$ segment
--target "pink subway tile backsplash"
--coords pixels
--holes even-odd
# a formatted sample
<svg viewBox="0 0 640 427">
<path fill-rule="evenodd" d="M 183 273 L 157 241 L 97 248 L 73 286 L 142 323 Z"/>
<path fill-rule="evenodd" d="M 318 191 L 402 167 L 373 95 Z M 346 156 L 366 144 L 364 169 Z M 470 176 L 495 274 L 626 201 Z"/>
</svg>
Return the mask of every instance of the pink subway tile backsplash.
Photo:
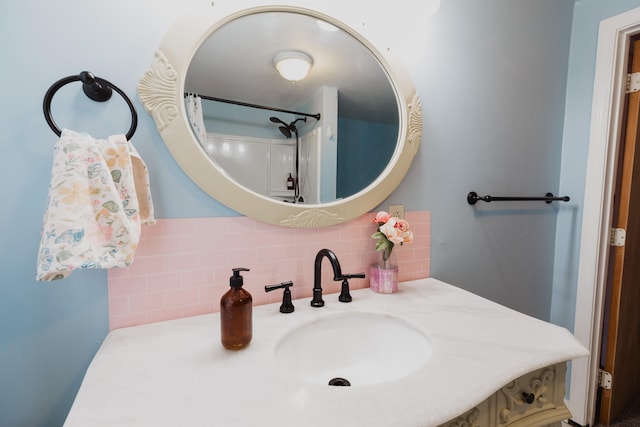
<svg viewBox="0 0 640 427">
<path fill-rule="evenodd" d="M 210 313 L 218 311 L 220 298 L 227 289 L 232 267 L 245 267 L 251 270 L 243 274 L 246 289 L 252 294 L 254 306 L 280 301 L 281 293 L 264 293 L 264 286 L 290 280 L 295 283 L 291 289 L 294 299 L 311 297 L 313 283 L 313 263 L 316 252 L 325 247 L 335 252 L 345 273 L 368 272 L 368 266 L 376 259 L 375 242 L 371 237 L 376 227 L 371 222 L 372 214 L 368 213 L 341 225 L 317 229 L 284 228 L 258 222 L 246 217 L 230 217 L 158 220 L 156 225 L 143 227 L 142 237 L 133 263 L 129 268 L 109 270 L 108 275 L 110 329 L 137 325 Z M 414 241 L 410 244 L 396 247 L 399 263 L 399 279 L 402 281 L 428 277 L 430 269 L 430 220 L 428 212 L 407 212 L 406 217 L 414 234 Z M 340 283 L 331 281 L 332 273 L 328 262 L 324 262 L 322 275 L 325 294 L 339 292 Z M 368 278 L 350 280 L 351 289 L 369 287 Z"/>
</svg>

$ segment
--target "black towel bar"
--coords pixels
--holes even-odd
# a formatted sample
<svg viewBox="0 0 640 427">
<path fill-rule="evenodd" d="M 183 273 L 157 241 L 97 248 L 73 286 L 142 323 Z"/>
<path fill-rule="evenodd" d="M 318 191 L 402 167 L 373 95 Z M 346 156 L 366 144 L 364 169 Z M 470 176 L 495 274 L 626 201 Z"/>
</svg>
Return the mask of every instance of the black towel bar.
<svg viewBox="0 0 640 427">
<path fill-rule="evenodd" d="M 83 91 L 89 98 L 97 102 L 104 102 L 110 99 L 114 89 L 125 101 L 130 109 L 132 117 L 132 122 L 129 130 L 125 136 L 129 141 L 136 131 L 138 118 L 135 108 L 132 102 L 123 91 L 113 84 L 106 80 L 95 76 L 91 72 L 83 71 L 77 75 L 69 76 L 61 79 L 54 83 L 46 92 L 43 103 L 43 108 L 46 121 L 55 134 L 60 136 L 62 132 L 53 119 L 51 112 L 51 102 L 56 92 L 65 85 L 72 82 L 79 81 L 83 82 Z"/>
<path fill-rule="evenodd" d="M 553 193 L 548 193 L 543 197 L 536 197 L 518 196 L 514 197 L 510 196 L 505 197 L 501 196 L 492 196 L 488 195 L 484 196 L 480 196 L 475 192 L 468 192 L 467 199 L 468 204 L 473 205 L 478 201 L 490 202 L 495 201 L 544 201 L 549 204 L 553 201 L 562 201 L 569 202 L 571 197 L 567 196 L 554 197 Z"/>
</svg>

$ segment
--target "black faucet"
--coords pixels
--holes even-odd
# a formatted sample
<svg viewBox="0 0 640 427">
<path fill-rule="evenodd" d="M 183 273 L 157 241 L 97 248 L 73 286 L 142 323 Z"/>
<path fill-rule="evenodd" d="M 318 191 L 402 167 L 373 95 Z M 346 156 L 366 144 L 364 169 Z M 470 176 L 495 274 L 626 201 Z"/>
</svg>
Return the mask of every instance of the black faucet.
<svg viewBox="0 0 640 427">
<path fill-rule="evenodd" d="M 314 278 L 313 297 L 310 305 L 313 307 L 324 307 L 324 302 L 322 298 L 321 275 L 321 266 L 323 257 L 327 257 L 332 265 L 334 276 L 333 280 L 338 281 L 342 280 L 342 273 L 339 261 L 334 253 L 328 249 L 321 249 L 316 256 L 314 266 Z"/>
<path fill-rule="evenodd" d="M 274 290 L 284 288 L 283 294 L 283 298 L 282 303 L 279 309 L 281 313 L 290 313 L 294 312 L 295 308 L 292 302 L 290 287 L 294 285 L 292 281 L 284 282 L 274 285 L 265 285 L 265 292 L 270 292 Z"/>
<path fill-rule="evenodd" d="M 353 301 L 349 291 L 349 284 L 348 280 L 351 278 L 365 278 L 365 273 L 357 273 L 355 274 L 344 274 L 342 277 L 342 281 L 341 292 L 338 298 L 340 302 L 347 303 Z"/>
</svg>

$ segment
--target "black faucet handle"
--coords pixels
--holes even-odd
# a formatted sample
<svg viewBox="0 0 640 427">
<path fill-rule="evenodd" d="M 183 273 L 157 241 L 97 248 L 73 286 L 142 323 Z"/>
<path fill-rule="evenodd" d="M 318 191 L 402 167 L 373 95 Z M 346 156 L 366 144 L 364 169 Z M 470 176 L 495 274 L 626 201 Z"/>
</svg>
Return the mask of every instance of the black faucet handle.
<svg viewBox="0 0 640 427">
<path fill-rule="evenodd" d="M 279 284 L 265 286 L 265 292 L 270 292 L 274 290 L 284 288 L 283 297 L 282 303 L 280 307 L 280 313 L 291 313 L 296 309 L 292 303 L 290 287 L 293 286 L 293 281 L 283 282 Z"/>
<path fill-rule="evenodd" d="M 342 277 L 347 279 L 354 278 L 365 278 L 365 273 L 363 272 L 364 273 L 347 274 L 343 274 L 343 276 Z"/>
<path fill-rule="evenodd" d="M 349 286 L 348 279 L 353 278 L 365 278 L 365 273 L 358 273 L 354 274 L 342 274 L 342 283 L 341 292 L 338 299 L 340 302 L 347 303 L 353 301 L 349 291 Z"/>
</svg>

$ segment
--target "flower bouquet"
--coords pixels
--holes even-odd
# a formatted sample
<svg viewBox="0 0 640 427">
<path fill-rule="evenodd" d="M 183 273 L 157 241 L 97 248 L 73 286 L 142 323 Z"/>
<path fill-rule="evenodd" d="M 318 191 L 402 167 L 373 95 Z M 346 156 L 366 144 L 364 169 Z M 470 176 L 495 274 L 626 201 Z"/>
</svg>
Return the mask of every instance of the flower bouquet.
<svg viewBox="0 0 640 427">
<path fill-rule="evenodd" d="M 387 211 L 379 211 L 372 221 L 378 225 L 377 231 L 371 237 L 377 240 L 375 249 L 379 254 L 379 258 L 378 262 L 372 265 L 370 271 L 370 285 L 371 289 L 377 292 L 388 293 L 393 293 L 397 291 L 397 284 L 398 268 L 393 251 L 394 246 L 398 244 L 402 245 L 413 241 L 413 234 L 409 227 L 409 223 L 405 220 L 390 215 Z"/>
</svg>

